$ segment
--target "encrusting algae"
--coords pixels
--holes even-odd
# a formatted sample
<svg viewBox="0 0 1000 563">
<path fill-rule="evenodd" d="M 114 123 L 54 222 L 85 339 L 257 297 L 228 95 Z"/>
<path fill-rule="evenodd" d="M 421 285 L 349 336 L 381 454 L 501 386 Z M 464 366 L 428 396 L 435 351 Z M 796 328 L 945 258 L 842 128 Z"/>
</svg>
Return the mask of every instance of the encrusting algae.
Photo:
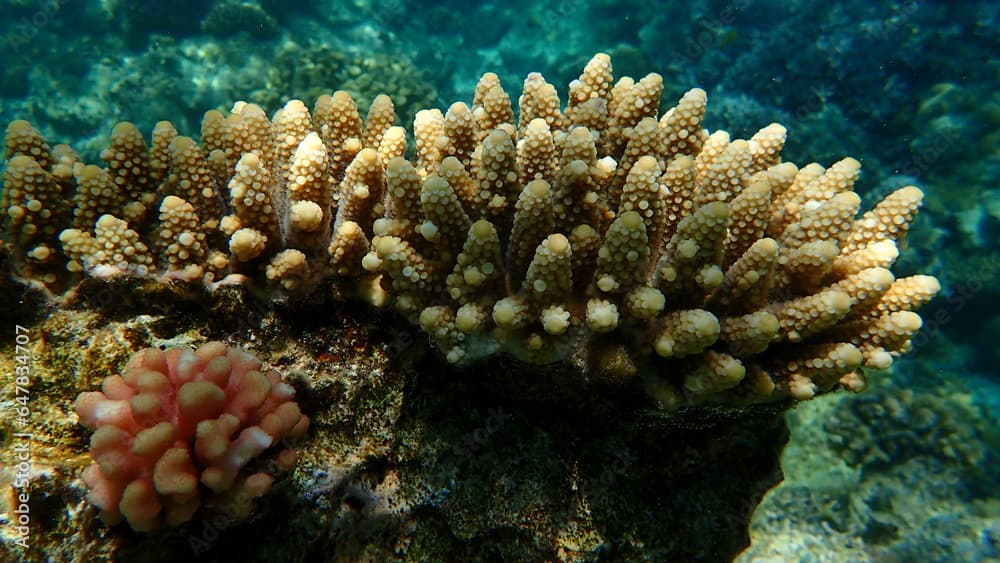
<svg viewBox="0 0 1000 563">
<path fill-rule="evenodd" d="M 311 109 L 294 99 L 270 117 L 257 105 L 238 102 L 227 116 L 213 109 L 204 115 L 200 144 L 160 121 L 148 143 L 131 123 L 118 123 L 99 166 L 85 164 L 65 145 L 50 146 L 30 124 L 18 120 L 7 127 L 5 173 L 6 243 L 18 277 L 61 295 L 86 277 L 132 276 L 214 287 L 236 283 L 265 289 L 274 299 L 295 298 L 331 283 L 376 305 L 392 307 L 427 332 L 451 364 L 466 364 L 500 353 L 537 365 L 568 359 L 585 373 L 644 376 L 649 391 L 668 408 L 707 402 L 739 404 L 810 397 L 840 386 L 856 391 L 866 386 L 862 368 L 887 368 L 922 324 L 915 311 L 940 289 L 934 277 L 916 275 L 896 280 L 891 271 L 923 193 L 913 186 L 899 189 L 859 217 L 862 202 L 853 189 L 861 165 L 849 157 L 828 166 L 782 162 L 785 127 L 771 123 L 747 140 L 703 129 L 706 92 L 692 88 L 669 110 L 660 113 L 661 75 L 613 80 L 610 57 L 598 53 L 569 87 L 566 106 L 538 72 L 527 76 L 515 116 L 510 97 L 492 72 L 480 78 L 471 103 L 418 112 L 413 123 L 413 158 L 406 158 L 408 140 L 388 96 L 378 96 L 363 121 L 351 96 L 342 91 L 320 97 Z"/>
</svg>

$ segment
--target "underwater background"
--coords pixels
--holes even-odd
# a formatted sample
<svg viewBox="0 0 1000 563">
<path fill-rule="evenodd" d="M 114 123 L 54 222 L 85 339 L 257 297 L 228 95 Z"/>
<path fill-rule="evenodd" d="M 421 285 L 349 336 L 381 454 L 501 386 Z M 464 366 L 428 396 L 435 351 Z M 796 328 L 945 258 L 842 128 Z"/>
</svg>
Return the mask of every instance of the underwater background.
<svg viewBox="0 0 1000 563">
<path fill-rule="evenodd" d="M 236 99 L 256 103 L 271 112 L 293 97 L 309 101 L 333 88 L 350 91 L 363 115 L 375 94 L 391 94 L 401 123 L 409 127 L 417 110 L 468 99 L 481 73 L 492 70 L 512 92 L 535 70 L 562 90 L 597 51 L 611 54 L 617 75 L 641 76 L 654 71 L 664 76 L 664 100 L 674 100 L 695 85 L 709 93 L 707 126 L 747 138 L 765 123 L 781 122 L 790 132 L 783 156 L 790 161 L 831 163 L 849 155 L 862 162 L 862 177 L 855 189 L 869 203 L 908 183 L 922 187 L 926 200 L 894 272 L 932 274 L 941 281 L 942 293 L 921 311 L 924 323 L 910 353 L 873 378 L 863 394 L 833 393 L 797 405 L 786 416 L 792 434 L 781 461 L 785 480 L 768 493 L 752 517 L 750 546 L 739 561 L 1000 561 L 1000 344 L 1000 33 L 1000 3 L 987 1 L 889 3 L 743 0 L 675 2 L 572 0 L 469 3 L 404 0 L 295 2 L 178 0 L 173 2 L 0 0 L 0 122 L 27 119 L 52 143 L 71 143 L 85 161 L 95 162 L 116 121 L 130 120 L 147 134 L 160 119 L 170 119 L 182 134 L 195 135 L 206 109 L 228 110 Z"/>
</svg>

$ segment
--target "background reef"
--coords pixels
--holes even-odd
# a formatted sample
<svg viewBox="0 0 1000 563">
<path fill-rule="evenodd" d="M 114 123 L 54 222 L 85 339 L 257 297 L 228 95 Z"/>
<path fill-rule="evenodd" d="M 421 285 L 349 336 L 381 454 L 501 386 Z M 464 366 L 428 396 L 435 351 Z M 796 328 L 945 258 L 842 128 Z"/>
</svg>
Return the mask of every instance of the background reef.
<svg viewBox="0 0 1000 563">
<path fill-rule="evenodd" d="M 239 98 L 272 110 L 289 97 L 310 100 L 331 87 L 349 90 L 362 107 L 380 91 L 392 94 L 401 123 L 410 125 L 415 110 L 466 98 L 483 70 L 494 70 L 511 90 L 536 69 L 559 88 L 573 78 L 596 49 L 612 54 L 617 75 L 657 71 L 667 77 L 663 99 L 674 100 L 690 87 L 702 86 L 712 99 L 705 125 L 747 137 L 762 124 L 777 120 L 791 131 L 784 155 L 791 161 L 831 163 L 848 154 L 862 159 L 865 171 L 856 189 L 866 201 L 876 201 L 899 186 L 915 183 L 926 192 L 924 207 L 896 273 L 930 273 L 942 280 L 943 294 L 922 311 L 926 325 L 915 341 L 916 353 L 900 361 L 861 396 L 838 394 L 801 405 L 787 416 L 793 436 L 781 462 L 786 481 L 770 493 L 757 511 L 745 560 L 766 556 L 807 560 L 983 560 L 997 557 L 1000 528 L 996 462 L 1000 378 L 994 333 L 1000 328 L 997 234 L 1000 230 L 1000 38 L 1000 7 L 990 2 L 906 2 L 895 4 L 745 1 L 658 5 L 646 2 L 465 3 L 396 0 L 316 3 L 182 1 L 165 5 L 117 0 L 94 2 L 0 1 L 5 18 L 0 25 L 0 122 L 28 118 L 50 141 L 72 143 L 89 162 L 107 142 L 111 122 L 128 118 L 148 134 L 157 119 L 169 116 L 183 134 L 195 133 L 206 108 L 228 109 Z M 340 322 L 309 328 L 283 343 L 281 320 L 235 335 L 199 316 L 187 326 L 161 326 L 167 316 L 126 306 L 56 312 L 4 300 L 3 318 L 49 326 L 44 359 L 52 378 L 34 392 L 40 398 L 92 388 L 97 381 L 66 382 L 58 376 L 87 367 L 103 375 L 133 349 L 180 333 L 196 339 L 232 335 L 273 351 L 272 361 L 288 374 L 307 355 L 351 366 L 327 373 L 312 404 L 337 405 L 324 413 L 334 443 L 314 447 L 339 449 L 339 459 L 375 459 L 402 444 L 434 442 L 451 449 L 499 416 L 498 431 L 468 446 L 505 461 L 502 467 L 473 468 L 472 475 L 510 470 L 510 487 L 524 486 L 534 469 L 551 476 L 563 467 L 538 468 L 544 450 L 570 434 L 565 429 L 526 427 L 489 402 L 456 405 L 470 417 L 462 430 L 443 424 L 433 410 L 416 420 L 403 416 L 422 395 L 405 394 L 403 374 L 383 374 L 374 390 L 357 375 L 384 363 L 375 356 L 410 346 L 422 336 L 401 324 L 392 330 L 395 340 L 334 347 L 367 323 L 395 323 L 357 311 L 329 311 Z M 325 529 L 373 543 L 398 521 L 386 515 L 433 505 L 484 502 L 447 479 L 462 453 L 452 451 L 440 467 L 426 469 L 438 486 L 422 495 L 386 493 L 386 488 L 410 486 L 396 480 L 396 464 L 416 463 L 417 455 L 388 463 L 325 467 L 306 452 L 304 465 L 320 483 L 314 504 L 337 502 Z M 656 475 L 638 454 L 655 449 L 648 436 L 624 436 L 593 451 L 580 482 L 602 482 L 602 467 L 624 467 L 608 474 L 613 491 L 592 497 L 605 508 L 562 506 L 597 519 L 622 512 L 620 505 Z M 454 542 L 483 536 L 482 523 L 451 520 L 438 525 L 464 534 Z M 419 393 L 443 393 L 459 402 L 469 397 L 431 375 Z M 52 436 L 74 436 L 83 451 L 85 436 L 52 411 Z M 517 543 L 516 520 L 495 541 L 499 553 Z M 656 514 L 636 514 L 631 529 L 651 531 Z M 530 491 L 497 490 L 494 499 L 531 498 Z M 81 498 L 50 499 L 53 516 Z M 443 368 L 430 359 L 407 359 L 432 374 Z M 601 542 L 575 540 L 582 553 L 593 552 Z M 726 522 L 708 522 L 704 537 L 725 528 Z M 692 499 L 686 513 L 709 512 Z M 413 506 L 381 506 L 403 497 Z M 3 295 L 21 295 L 5 280 Z M 261 511 L 292 511 L 300 507 L 276 506 Z M 52 473 L 53 484 L 73 477 Z M 399 534 L 417 545 L 428 540 Z M 570 421 L 587 417 L 563 412 Z"/>
</svg>

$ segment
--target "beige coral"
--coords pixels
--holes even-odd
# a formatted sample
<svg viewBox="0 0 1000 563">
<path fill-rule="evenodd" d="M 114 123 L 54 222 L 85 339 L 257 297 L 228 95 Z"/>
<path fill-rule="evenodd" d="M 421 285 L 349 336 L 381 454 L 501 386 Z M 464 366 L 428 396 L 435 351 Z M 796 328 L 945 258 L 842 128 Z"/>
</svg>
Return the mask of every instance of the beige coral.
<svg viewBox="0 0 1000 563">
<path fill-rule="evenodd" d="M 703 128 L 707 94 L 695 87 L 661 114 L 662 76 L 614 79 L 611 58 L 599 53 L 570 85 L 565 109 L 554 86 L 536 72 L 526 77 L 517 116 L 497 75 L 487 73 L 477 84 L 472 101 L 415 114 L 413 159 L 405 159 L 406 137 L 387 95 L 375 99 L 364 121 L 346 91 L 319 97 L 311 112 L 299 101 L 290 102 L 269 120 L 260 107 L 238 102 L 229 114 L 206 112 L 200 145 L 159 123 L 148 148 L 131 124 L 117 126 L 102 169 L 82 166 L 69 148 L 52 149 L 26 122 L 12 122 L 7 135 L 7 237 L 24 274 L 56 288 L 77 278 L 30 265 L 45 260 L 76 273 L 103 264 L 133 275 L 196 267 L 200 259 L 213 277 L 237 273 L 278 293 L 307 292 L 320 280 L 332 277 L 401 312 L 430 335 L 451 362 L 466 363 L 501 352 L 527 362 L 574 361 L 585 371 L 610 369 L 588 357 L 628 357 L 629 373 L 642 373 L 655 396 L 672 406 L 709 401 L 757 401 L 810 397 L 838 386 L 864 388 L 863 367 L 886 368 L 921 324 L 914 312 L 940 289 L 929 275 L 894 280 L 889 269 L 898 256 L 923 195 L 915 186 L 901 188 L 858 219 L 861 200 L 854 191 L 861 164 L 850 157 L 825 166 L 781 161 L 787 130 L 771 123 L 746 140 Z M 66 210 L 55 213 L 64 191 L 74 190 L 75 225 Z M 142 248 L 139 233 L 161 233 Z M 151 204 L 161 217 L 142 213 Z"/>
</svg>

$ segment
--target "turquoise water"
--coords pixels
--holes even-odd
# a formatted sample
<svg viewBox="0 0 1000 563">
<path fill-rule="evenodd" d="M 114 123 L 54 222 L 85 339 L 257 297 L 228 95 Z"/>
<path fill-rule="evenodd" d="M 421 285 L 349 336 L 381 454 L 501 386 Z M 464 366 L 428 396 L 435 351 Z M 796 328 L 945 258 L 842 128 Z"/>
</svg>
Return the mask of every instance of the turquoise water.
<svg viewBox="0 0 1000 563">
<path fill-rule="evenodd" d="M 85 161 L 95 162 L 115 122 L 129 119 L 148 135 L 157 121 L 169 118 L 182 134 L 196 135 L 205 109 L 228 109 L 236 99 L 254 102 L 272 111 L 291 98 L 310 100 L 332 88 L 351 91 L 363 112 L 377 92 L 392 95 L 400 121 L 409 127 L 417 110 L 468 100 L 480 74 L 492 70 L 513 93 L 529 72 L 540 71 L 561 93 L 595 52 L 611 53 L 617 75 L 642 76 L 654 70 L 664 76 L 664 100 L 675 100 L 692 86 L 706 89 L 710 101 L 705 126 L 749 138 L 761 125 L 777 121 L 790 130 L 784 155 L 789 161 L 830 163 L 849 155 L 863 162 L 857 191 L 867 203 L 911 182 L 925 190 L 924 207 L 895 270 L 897 277 L 918 272 L 938 276 L 944 290 L 920 312 L 925 321 L 909 355 L 857 396 L 839 392 L 798 406 L 788 416 L 793 438 L 782 460 L 786 480 L 765 499 L 755 516 L 745 561 L 988 561 L 1000 559 L 1000 434 L 996 423 L 1000 409 L 1000 281 L 1000 4 L 993 2 L 905 2 L 892 4 L 758 1 L 662 3 L 623 1 L 463 3 L 402 0 L 304 3 L 187 1 L 164 3 L 112 0 L 104 3 L 0 0 L 0 122 L 26 118 L 52 143 L 71 143 Z"/>
</svg>

